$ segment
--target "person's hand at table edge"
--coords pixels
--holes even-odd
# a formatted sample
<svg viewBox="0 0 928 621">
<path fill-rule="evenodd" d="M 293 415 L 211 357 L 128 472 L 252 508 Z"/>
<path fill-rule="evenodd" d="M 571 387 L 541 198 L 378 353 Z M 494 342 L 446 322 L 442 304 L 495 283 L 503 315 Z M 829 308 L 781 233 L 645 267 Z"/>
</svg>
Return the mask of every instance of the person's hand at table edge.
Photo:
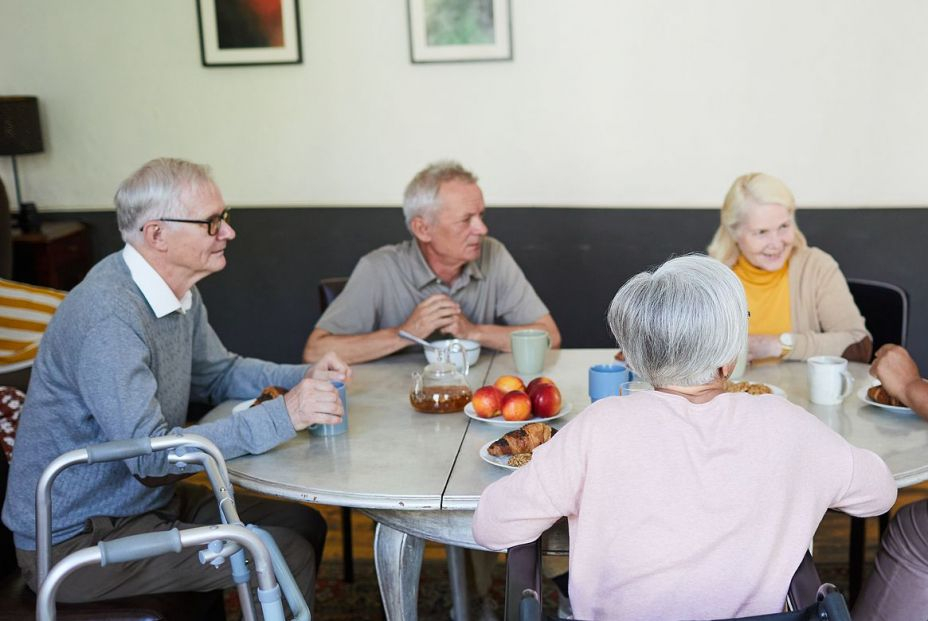
<svg viewBox="0 0 928 621">
<path fill-rule="evenodd" d="M 881 347 L 877 352 L 870 369 L 870 374 L 878 379 L 887 391 L 924 418 L 928 419 L 928 383 L 923 380 L 916 364 L 907 351 L 899 345 L 888 344 Z"/>
<path fill-rule="evenodd" d="M 305 377 L 320 380 L 330 380 L 342 381 L 346 383 L 350 381 L 352 372 L 350 366 L 346 363 L 334 352 L 328 352 L 317 362 L 308 369 Z"/>
<path fill-rule="evenodd" d="M 289 416 L 295 430 L 300 431 L 314 424 L 336 424 L 341 422 L 344 410 L 336 388 L 330 381 L 311 378 L 304 378 L 283 396 L 284 402 Z"/>
</svg>

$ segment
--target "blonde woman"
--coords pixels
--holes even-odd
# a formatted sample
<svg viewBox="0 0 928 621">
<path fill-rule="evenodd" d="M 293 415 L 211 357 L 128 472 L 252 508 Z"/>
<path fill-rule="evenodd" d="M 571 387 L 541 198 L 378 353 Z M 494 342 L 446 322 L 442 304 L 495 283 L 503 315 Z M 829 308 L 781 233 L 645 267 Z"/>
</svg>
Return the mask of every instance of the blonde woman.
<svg viewBox="0 0 928 621">
<path fill-rule="evenodd" d="M 781 179 L 762 173 L 750 173 L 737 178 L 728 192 L 721 210 L 719 227 L 708 249 L 708 254 L 731 267 L 745 287 L 750 312 L 748 360 L 775 358 L 803 360 L 816 355 L 837 355 L 856 361 L 869 362 L 872 352 L 872 340 L 837 262 L 826 252 L 810 246 L 796 224 L 796 204 L 792 193 Z"/>
</svg>

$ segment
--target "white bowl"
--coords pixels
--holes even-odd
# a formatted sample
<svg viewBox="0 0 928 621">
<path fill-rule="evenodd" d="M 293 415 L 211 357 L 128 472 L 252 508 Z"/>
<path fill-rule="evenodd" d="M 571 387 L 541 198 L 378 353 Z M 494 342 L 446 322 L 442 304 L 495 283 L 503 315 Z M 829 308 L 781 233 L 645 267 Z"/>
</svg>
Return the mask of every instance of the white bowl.
<svg viewBox="0 0 928 621">
<path fill-rule="evenodd" d="M 455 342 L 460 343 L 465 351 L 468 365 L 472 366 L 476 364 L 479 359 L 481 351 L 481 346 L 479 342 L 465 339 L 447 339 L 430 342 L 433 346 L 442 349 L 448 348 Z M 451 353 L 450 361 L 454 363 L 459 369 L 463 370 L 464 364 L 461 352 L 455 351 Z M 430 348 L 425 348 L 424 352 L 429 363 L 433 363 L 438 362 L 438 351 Z"/>
</svg>

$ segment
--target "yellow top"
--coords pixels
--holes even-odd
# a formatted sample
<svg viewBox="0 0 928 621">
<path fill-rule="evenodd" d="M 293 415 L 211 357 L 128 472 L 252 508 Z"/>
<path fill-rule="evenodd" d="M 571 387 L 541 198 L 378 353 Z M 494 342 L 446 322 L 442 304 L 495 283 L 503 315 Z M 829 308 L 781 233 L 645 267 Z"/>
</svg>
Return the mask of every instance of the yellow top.
<svg viewBox="0 0 928 621">
<path fill-rule="evenodd" d="M 749 335 L 771 334 L 776 335 L 792 331 L 790 312 L 790 298 L 788 273 L 789 261 L 779 270 L 772 272 L 755 267 L 741 255 L 732 269 L 744 286 L 750 313 L 749 326 Z"/>
</svg>

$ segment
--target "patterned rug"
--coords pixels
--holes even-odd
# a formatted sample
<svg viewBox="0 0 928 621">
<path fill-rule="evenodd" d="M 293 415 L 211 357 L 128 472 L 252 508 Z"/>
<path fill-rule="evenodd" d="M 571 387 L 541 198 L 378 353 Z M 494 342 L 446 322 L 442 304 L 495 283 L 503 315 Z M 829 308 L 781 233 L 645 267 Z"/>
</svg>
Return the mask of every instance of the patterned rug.
<svg viewBox="0 0 928 621">
<path fill-rule="evenodd" d="M 342 565 L 339 560 L 323 562 L 317 583 L 315 621 L 382 621 L 384 616 L 373 563 L 363 560 L 355 562 L 355 581 L 349 584 L 341 580 Z M 424 560 L 419 590 L 418 618 L 422 621 L 449 621 L 452 603 L 446 562 L 439 560 Z M 831 582 L 846 592 L 848 577 L 846 565 L 838 563 L 819 563 L 817 567 L 823 582 Z M 503 617 L 505 566 L 500 562 L 494 571 L 490 597 L 494 604 L 493 611 L 499 620 Z M 556 587 L 546 579 L 543 585 L 543 597 L 545 614 L 556 615 L 557 599 Z M 229 592 L 227 602 L 227 619 L 237 619 L 237 603 L 234 592 Z M 472 619 L 477 619 L 477 613 L 480 609 L 477 601 L 470 601 Z"/>
<path fill-rule="evenodd" d="M 353 584 L 342 581 L 342 565 L 340 560 L 324 561 L 321 567 L 316 589 L 316 604 L 313 619 L 319 621 L 383 621 L 384 615 L 373 561 L 355 559 L 355 578 Z M 418 613 L 419 621 L 449 621 L 452 603 L 446 562 L 442 560 L 424 560 L 420 579 Z M 502 620 L 502 607 L 504 599 L 505 566 L 500 562 L 494 570 L 490 595 L 495 615 Z M 226 592 L 227 620 L 239 619 L 239 607 L 236 592 L 232 590 Z M 547 583 L 544 595 L 553 612 L 556 608 L 556 594 L 553 583 Z M 471 612 L 474 619 L 479 608 L 478 601 L 470 601 Z"/>
<path fill-rule="evenodd" d="M 374 566 L 371 561 L 355 561 L 355 581 L 350 584 L 341 581 L 342 567 L 340 562 L 324 562 L 317 582 L 315 619 L 319 621 L 381 621 L 384 617 Z M 424 560 L 420 577 L 418 605 L 418 618 L 422 621 L 448 621 L 452 602 L 446 561 L 441 560 Z M 503 563 L 499 563 L 494 571 L 490 597 L 495 603 L 495 613 L 501 619 L 504 596 L 505 570 Z M 472 617 L 478 608 L 478 602 L 472 601 L 470 605 Z"/>
</svg>

